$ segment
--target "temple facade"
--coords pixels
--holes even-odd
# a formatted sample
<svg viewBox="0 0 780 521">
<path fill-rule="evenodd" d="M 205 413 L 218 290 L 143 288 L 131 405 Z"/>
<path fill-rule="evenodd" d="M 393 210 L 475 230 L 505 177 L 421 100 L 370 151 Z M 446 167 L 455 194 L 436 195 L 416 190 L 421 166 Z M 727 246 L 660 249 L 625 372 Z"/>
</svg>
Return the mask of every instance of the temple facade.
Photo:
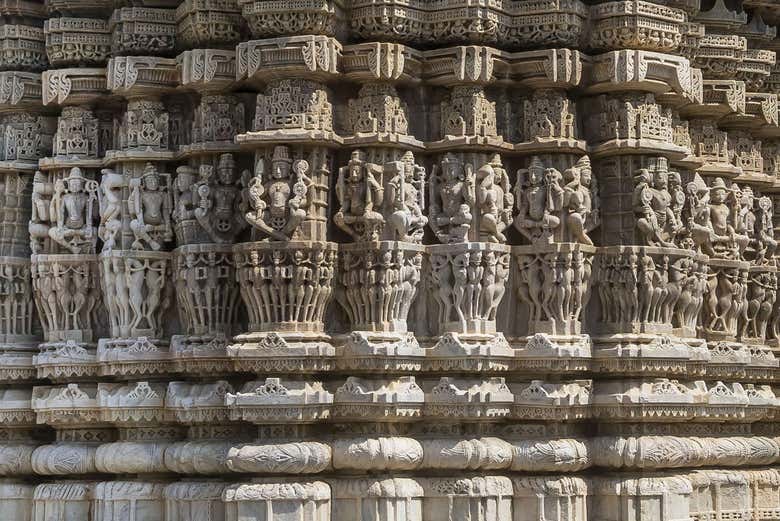
<svg viewBox="0 0 780 521">
<path fill-rule="evenodd" d="M 0 518 L 9 521 L 776 521 L 780 519 L 780 70 L 780 1 L 769 0 L 0 0 Z"/>
</svg>

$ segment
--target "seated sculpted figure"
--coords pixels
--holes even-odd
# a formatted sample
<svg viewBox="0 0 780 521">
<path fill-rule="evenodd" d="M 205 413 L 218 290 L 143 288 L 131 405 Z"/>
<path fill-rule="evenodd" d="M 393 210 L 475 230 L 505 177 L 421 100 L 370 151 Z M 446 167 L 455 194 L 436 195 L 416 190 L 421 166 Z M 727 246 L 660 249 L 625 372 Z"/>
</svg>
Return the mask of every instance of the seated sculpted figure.
<svg viewBox="0 0 780 521">
<path fill-rule="evenodd" d="M 60 244 L 72 253 L 88 253 L 93 251 L 97 238 L 97 230 L 93 223 L 93 214 L 97 200 L 98 183 L 94 181 L 85 179 L 79 167 L 73 167 L 66 178 L 56 182 L 51 204 L 54 221 L 49 231 L 50 238 L 56 243 Z"/>
<path fill-rule="evenodd" d="M 163 243 L 173 240 L 173 230 L 171 225 L 172 199 L 169 189 L 169 175 L 159 173 L 152 163 L 147 163 L 142 176 L 138 179 L 131 180 L 130 185 L 131 190 L 128 202 L 128 209 L 131 217 L 130 228 L 135 237 L 132 247 L 134 249 L 144 249 L 144 242 L 151 249 L 155 251 L 160 250 Z"/>
<path fill-rule="evenodd" d="M 516 229 L 533 244 L 544 243 L 551 243 L 554 239 L 554 234 L 561 224 L 560 216 L 564 202 L 564 190 L 562 186 L 562 174 L 554 168 L 545 168 L 541 161 L 538 157 L 533 157 L 527 170 L 518 170 L 518 179 L 515 198 L 518 210 L 513 223 Z"/>
<path fill-rule="evenodd" d="M 416 164 L 412 151 L 407 151 L 400 160 L 388 163 L 384 167 L 384 171 L 389 174 L 385 196 L 385 204 L 388 214 L 388 224 L 391 229 L 393 239 L 402 241 L 420 243 L 429 218 L 423 215 L 424 201 L 425 168 Z"/>
<path fill-rule="evenodd" d="M 311 203 L 311 195 L 310 190 L 311 180 L 306 174 L 310 165 L 304 160 L 293 161 L 289 156 L 289 149 L 285 146 L 276 146 L 274 150 L 269 174 L 265 170 L 265 164 L 262 160 L 257 163 L 255 174 L 248 182 L 248 206 L 245 218 L 248 224 L 267 238 L 286 242 L 296 233 L 307 214 L 307 210 Z"/>
<path fill-rule="evenodd" d="M 471 164 L 465 164 L 451 152 L 444 156 L 440 164 L 442 175 L 438 176 L 435 168 L 429 185 L 430 197 L 430 225 L 439 240 L 443 243 L 455 243 L 467 240 L 473 217 L 472 208 L 475 203 L 476 181 Z"/>
<path fill-rule="evenodd" d="M 706 214 L 707 221 L 710 232 L 708 236 L 703 238 L 701 245 L 703 252 L 711 257 L 726 258 L 739 258 L 749 242 L 749 237 L 738 232 L 738 221 L 740 210 L 740 203 L 733 188 L 729 190 L 722 178 L 716 178 L 710 188 L 710 200 Z"/>
<path fill-rule="evenodd" d="M 376 210 L 382 207 L 384 196 L 384 189 L 382 183 L 383 172 L 380 166 L 366 161 L 364 153 L 356 149 L 352 154 L 348 166 L 339 168 L 339 175 L 336 187 L 336 194 L 340 204 L 340 208 L 334 215 L 334 221 L 338 227 L 345 231 L 356 241 L 378 240 L 381 229 L 384 223 L 384 217 Z"/>
</svg>

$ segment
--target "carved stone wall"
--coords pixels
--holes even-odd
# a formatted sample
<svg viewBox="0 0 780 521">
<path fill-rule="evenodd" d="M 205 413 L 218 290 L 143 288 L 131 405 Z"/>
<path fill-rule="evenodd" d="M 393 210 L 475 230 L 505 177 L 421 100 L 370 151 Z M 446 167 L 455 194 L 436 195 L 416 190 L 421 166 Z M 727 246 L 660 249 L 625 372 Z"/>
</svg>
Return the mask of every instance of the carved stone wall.
<svg viewBox="0 0 780 521">
<path fill-rule="evenodd" d="M 438 0 L 52 0 L 0 1 L 0 491 L 0 518 L 16 521 L 648 521 L 780 520 L 780 321 L 780 128 L 779 3 L 772 0 Z"/>
</svg>

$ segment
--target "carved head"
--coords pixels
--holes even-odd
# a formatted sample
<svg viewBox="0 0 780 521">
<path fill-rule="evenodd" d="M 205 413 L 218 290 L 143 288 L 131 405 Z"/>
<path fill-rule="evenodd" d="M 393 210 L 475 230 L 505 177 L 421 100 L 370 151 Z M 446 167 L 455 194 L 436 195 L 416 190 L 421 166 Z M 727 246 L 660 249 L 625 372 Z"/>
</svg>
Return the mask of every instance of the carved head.
<svg viewBox="0 0 780 521">
<path fill-rule="evenodd" d="M 534 156 L 528 168 L 529 178 L 529 182 L 532 186 L 536 186 L 542 184 L 544 180 L 545 174 L 545 168 L 543 164 L 538 156 Z"/>
<path fill-rule="evenodd" d="M 235 161 L 232 154 L 221 154 L 217 168 L 218 180 L 220 184 L 229 185 L 234 182 L 235 171 Z"/>
<path fill-rule="evenodd" d="M 752 188 L 749 186 L 745 186 L 745 188 L 741 190 L 741 195 L 740 202 L 744 208 L 745 207 L 749 209 L 753 209 L 755 202 L 754 194 Z"/>
<path fill-rule="evenodd" d="M 289 156 L 289 149 L 285 146 L 276 146 L 274 149 L 273 155 L 271 163 L 272 169 L 271 174 L 273 179 L 285 179 L 289 178 L 291 170 L 292 160 Z"/>
<path fill-rule="evenodd" d="M 361 150 L 356 150 L 352 152 L 348 167 L 348 181 L 351 183 L 359 183 L 363 178 L 363 173 L 365 162 L 365 155 Z"/>
<path fill-rule="evenodd" d="M 443 176 L 445 180 L 454 181 L 462 178 L 464 173 L 463 164 L 453 153 L 447 153 L 441 161 L 441 165 Z"/>
<path fill-rule="evenodd" d="M 195 172 L 193 168 L 185 165 L 186 166 L 181 166 L 176 169 L 176 186 L 178 190 L 182 192 L 190 188 L 194 180 L 194 176 Z M 202 164 L 201 169 L 203 166 L 207 166 Z"/>
<path fill-rule="evenodd" d="M 147 163 L 144 169 L 142 177 L 144 188 L 149 191 L 156 191 L 159 187 L 159 175 L 156 169 L 152 163 Z"/>
<path fill-rule="evenodd" d="M 415 159 L 412 151 L 408 151 L 403 154 L 400 160 L 403 166 L 404 170 L 404 175 L 407 180 L 411 180 L 414 172 Z"/>
<path fill-rule="evenodd" d="M 668 190 L 668 171 L 661 168 L 655 170 L 653 177 L 653 184 L 655 189 L 662 190 Z"/>
<path fill-rule="evenodd" d="M 713 182 L 710 190 L 710 194 L 711 198 L 714 203 L 722 203 L 726 201 L 727 195 L 727 189 L 725 183 L 722 178 L 716 178 Z"/>
<path fill-rule="evenodd" d="M 591 164 L 590 160 L 588 156 L 584 156 L 579 159 L 575 166 L 575 168 L 579 169 L 580 175 L 580 180 L 583 185 L 587 187 L 591 186 L 592 176 L 592 171 Z"/>
<path fill-rule="evenodd" d="M 66 179 L 68 191 L 73 192 L 81 192 L 83 188 L 84 184 L 84 178 L 81 169 L 77 167 L 73 167 L 70 172 L 68 178 Z"/>
</svg>

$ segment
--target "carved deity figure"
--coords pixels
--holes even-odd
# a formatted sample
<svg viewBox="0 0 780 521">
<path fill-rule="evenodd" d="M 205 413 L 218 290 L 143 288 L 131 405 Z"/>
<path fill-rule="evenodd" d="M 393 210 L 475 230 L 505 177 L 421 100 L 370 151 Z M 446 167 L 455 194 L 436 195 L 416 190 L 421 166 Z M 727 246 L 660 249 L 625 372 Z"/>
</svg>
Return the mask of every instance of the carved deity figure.
<svg viewBox="0 0 780 521">
<path fill-rule="evenodd" d="M 711 257 L 724 258 L 740 258 L 749 242 L 749 237 L 739 232 L 742 226 L 739 222 L 741 204 L 737 192 L 738 188 L 734 185 L 731 189 L 727 188 L 724 181 L 720 178 L 716 178 L 710 188 L 710 200 L 706 214 L 706 221 L 709 234 L 700 238 L 702 251 Z"/>
<path fill-rule="evenodd" d="M 590 160 L 587 156 L 583 156 L 574 166 L 564 171 L 562 180 L 565 182 L 563 207 L 565 214 L 566 233 L 562 239 L 567 242 L 576 242 L 590 245 L 594 244 L 587 234 L 600 225 L 600 210 L 595 179 L 593 178 Z"/>
<path fill-rule="evenodd" d="M 652 170 L 644 168 L 639 171 L 635 178 L 636 183 L 633 198 L 633 207 L 637 219 L 636 223 L 640 233 L 646 244 L 652 246 L 675 247 L 674 240 L 683 227 L 676 213 L 677 206 L 681 208 L 684 200 L 674 200 L 669 189 L 669 173 L 664 163 L 660 163 Z"/>
<path fill-rule="evenodd" d="M 162 243 L 173 240 L 173 231 L 171 226 L 172 200 L 170 189 L 170 178 L 168 174 L 159 173 L 151 163 L 146 163 L 142 177 L 130 181 L 130 196 L 128 202 L 128 209 L 131 217 L 130 228 L 136 238 L 132 244 L 132 249 L 144 249 L 144 242 L 151 249 L 156 251 L 162 249 Z"/>
<path fill-rule="evenodd" d="M 54 185 L 48 182 L 45 175 L 41 171 L 36 171 L 34 175 L 32 194 L 32 211 L 28 228 L 30 235 L 30 246 L 33 254 L 43 253 L 44 247 L 44 241 L 48 238 L 53 218 L 51 210 L 51 198 L 54 191 Z"/>
<path fill-rule="evenodd" d="M 415 159 L 412 151 L 407 151 L 400 160 L 386 164 L 384 169 L 389 178 L 386 182 L 385 199 L 385 207 L 388 215 L 387 222 L 391 230 L 393 239 L 408 242 L 421 243 L 424 232 L 424 228 L 428 222 L 428 218 L 422 214 L 425 204 L 424 198 L 425 170 L 422 166 L 415 164 Z"/>
<path fill-rule="evenodd" d="M 292 238 L 307 215 L 307 210 L 311 203 L 311 179 L 306 175 L 310 165 L 304 160 L 293 161 L 289 156 L 289 149 L 285 146 L 275 146 L 271 163 L 270 173 L 266 173 L 264 160 L 258 161 L 255 174 L 248 182 L 248 207 L 244 219 L 267 239 L 286 241 Z"/>
<path fill-rule="evenodd" d="M 562 185 L 562 174 L 554 168 L 545 168 L 539 157 L 533 157 L 527 170 L 518 170 L 518 179 L 515 196 L 518 212 L 514 219 L 514 227 L 533 244 L 550 243 L 554 240 L 554 233 L 562 223 L 560 215 L 563 208 L 565 197 L 565 191 Z"/>
<path fill-rule="evenodd" d="M 116 237 L 121 228 L 121 222 L 122 198 L 121 189 L 124 184 L 123 176 L 110 169 L 101 169 L 101 176 L 100 189 L 98 196 L 100 215 L 100 223 L 98 229 L 98 233 L 103 242 L 103 251 L 108 251 L 112 250 L 116 243 Z"/>
<path fill-rule="evenodd" d="M 472 212 L 473 205 L 476 201 L 476 180 L 471 164 L 465 164 L 453 154 L 447 153 L 441 161 L 441 176 L 437 175 L 435 166 L 429 186 L 430 198 L 430 219 L 429 224 L 439 240 L 443 243 L 456 243 L 466 241 L 473 217 Z"/>
<path fill-rule="evenodd" d="M 773 263 L 778 246 L 778 242 L 774 238 L 773 213 L 773 204 L 769 197 L 763 196 L 758 199 L 757 205 L 758 207 L 758 217 L 755 224 L 756 250 L 756 263 L 760 264 Z"/>
<path fill-rule="evenodd" d="M 506 171 L 503 167 L 500 156 L 496 153 L 489 163 L 482 166 L 477 172 L 476 187 L 476 199 L 479 217 L 479 226 L 480 240 L 488 242 L 505 243 L 506 238 L 503 232 L 512 221 L 512 214 L 514 203 L 514 196 L 511 191 L 509 179 Z"/>
<path fill-rule="evenodd" d="M 182 223 L 194 219 L 196 202 L 194 193 L 195 177 L 196 172 L 193 168 L 187 165 L 181 165 L 176 170 L 176 176 L 174 180 L 174 193 L 173 220 L 177 223 Z M 212 168 L 203 164 L 201 168 Z"/>
<path fill-rule="evenodd" d="M 212 240 L 219 244 L 230 244 L 246 224 L 245 220 L 236 215 L 235 206 L 241 200 L 241 193 L 236 175 L 236 164 L 233 154 L 223 154 L 219 157 L 216 179 L 212 180 L 209 171 L 202 172 L 195 189 L 198 197 L 197 206 L 194 211 L 195 217 Z"/>
<path fill-rule="evenodd" d="M 59 180 L 55 183 L 51 203 L 52 226 L 49 230 L 49 236 L 56 243 L 64 247 L 72 253 L 93 253 L 97 238 L 97 230 L 93 223 L 93 214 L 97 200 L 98 184 L 94 181 L 85 179 L 79 167 L 74 167 L 64 179 Z"/>
<path fill-rule="evenodd" d="M 345 231 L 356 241 L 372 241 L 378 239 L 385 221 L 383 215 L 377 210 L 382 208 L 384 199 L 383 170 L 381 166 L 365 161 L 365 154 L 361 151 L 357 150 L 352 152 L 348 166 L 340 168 L 336 189 L 336 194 L 340 204 L 340 209 L 334 214 L 334 221 L 338 227 Z"/>
</svg>

